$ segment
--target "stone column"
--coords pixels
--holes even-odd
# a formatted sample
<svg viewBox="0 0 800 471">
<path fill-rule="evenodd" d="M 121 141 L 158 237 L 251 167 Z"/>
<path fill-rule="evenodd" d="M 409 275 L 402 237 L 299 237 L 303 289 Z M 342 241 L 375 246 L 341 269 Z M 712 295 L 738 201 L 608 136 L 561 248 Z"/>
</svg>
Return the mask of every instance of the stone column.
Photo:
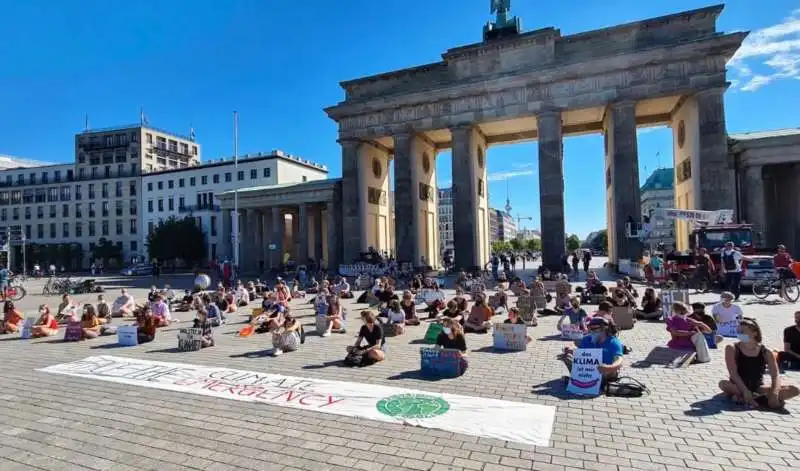
<svg viewBox="0 0 800 471">
<path fill-rule="evenodd" d="M 328 249 L 324 257 L 326 263 L 329 271 L 333 272 L 337 272 L 339 264 L 344 263 L 342 257 L 342 242 L 340 237 L 344 230 L 340 223 L 341 219 L 341 210 L 336 201 L 329 201 L 326 208 L 327 244 Z"/>
<path fill-rule="evenodd" d="M 767 208 L 765 201 L 765 185 L 763 173 L 763 167 L 760 165 L 753 165 L 745 168 L 743 183 L 744 195 L 744 215 L 738 215 L 748 223 L 754 225 L 754 232 L 760 232 L 766 237 Z"/>
<path fill-rule="evenodd" d="M 250 250 L 251 239 L 249 233 L 251 226 L 249 218 L 249 210 L 244 209 L 240 209 L 240 214 L 239 218 L 240 224 L 240 228 L 238 237 L 239 249 L 239 269 L 241 273 L 249 270 Z"/>
<path fill-rule="evenodd" d="M 729 158 L 724 109 L 724 98 L 725 86 L 699 91 L 695 96 L 697 103 L 698 120 L 697 139 L 699 146 L 698 164 L 699 182 L 700 197 L 696 199 L 697 209 L 708 210 L 734 209 L 736 201 L 735 196 L 735 174 L 731 159 Z"/>
<path fill-rule="evenodd" d="M 221 236 L 222 242 L 222 252 L 219 257 L 221 261 L 226 259 L 231 260 L 233 259 L 233 245 L 232 211 L 225 208 L 222 212 L 222 232 Z"/>
<path fill-rule="evenodd" d="M 561 263 L 565 250 L 564 188 L 562 129 L 561 113 L 557 111 L 544 111 L 537 116 L 538 124 L 540 205 L 542 253 L 542 264 L 552 270 L 561 270 Z"/>
<path fill-rule="evenodd" d="M 270 266 L 273 269 L 277 269 L 281 267 L 282 263 L 282 250 L 284 230 L 283 228 L 284 224 L 282 212 L 280 207 L 276 206 L 271 208 L 272 215 L 271 228 L 271 243 L 276 247 L 271 251 Z"/>
<path fill-rule="evenodd" d="M 265 208 L 260 212 L 260 222 L 262 229 L 262 234 L 263 234 L 261 250 L 260 249 L 261 258 L 264 263 L 264 272 L 266 272 L 270 266 L 270 254 L 269 245 L 271 242 L 271 234 L 269 226 L 269 209 Z"/>
<path fill-rule="evenodd" d="M 313 212 L 314 221 L 313 221 L 315 237 L 314 238 L 314 260 L 317 262 L 324 257 L 323 252 L 323 237 L 325 237 L 322 226 L 322 205 L 317 204 Z"/>
<path fill-rule="evenodd" d="M 263 259 L 265 240 L 265 234 L 262 214 L 260 210 L 253 210 L 253 222 L 255 230 L 255 240 L 253 252 L 253 259 L 256 272 L 260 274 L 263 266 L 264 266 L 264 257 Z"/>
<path fill-rule="evenodd" d="M 309 257 L 309 248 L 308 206 L 305 202 L 299 205 L 297 230 L 298 231 L 297 235 L 299 243 L 299 247 L 297 260 L 298 264 L 306 264 Z"/>
<path fill-rule="evenodd" d="M 409 133 L 394 134 L 394 162 L 395 196 L 394 200 L 396 255 L 398 262 L 410 262 L 416 267 L 420 262 L 416 255 L 418 242 L 418 226 L 420 222 L 414 209 L 414 201 L 416 194 L 414 186 L 412 154 L 412 145 L 413 135 Z"/>
<path fill-rule="evenodd" d="M 359 256 L 364 242 L 365 226 L 365 216 L 362 212 L 362 205 L 367 197 L 367 191 L 360 175 L 359 166 L 359 155 L 362 144 L 356 140 L 340 140 L 342 148 L 342 205 L 341 226 L 343 234 L 343 258 L 348 261 L 353 261 Z"/>
<path fill-rule="evenodd" d="M 474 176 L 473 159 L 473 152 L 475 133 L 472 125 L 455 127 L 451 129 L 452 139 L 452 191 L 455 264 L 457 268 L 470 270 L 479 267 L 478 238 L 478 222 L 476 217 L 478 205 L 476 183 Z M 396 221 L 398 227 L 404 224 L 398 215 Z M 396 200 L 401 198 L 395 192 Z M 398 246 L 402 241 L 397 240 Z"/>
<path fill-rule="evenodd" d="M 632 101 L 611 103 L 607 111 L 609 115 L 609 150 L 612 197 L 613 227 L 609 228 L 614 234 L 612 240 L 615 248 L 612 263 L 617 265 L 620 260 L 638 260 L 642 254 L 642 244 L 638 239 L 628 237 L 627 224 L 631 220 L 638 224 L 642 220 L 641 209 L 638 161 L 637 130 L 635 111 L 636 103 Z"/>
</svg>

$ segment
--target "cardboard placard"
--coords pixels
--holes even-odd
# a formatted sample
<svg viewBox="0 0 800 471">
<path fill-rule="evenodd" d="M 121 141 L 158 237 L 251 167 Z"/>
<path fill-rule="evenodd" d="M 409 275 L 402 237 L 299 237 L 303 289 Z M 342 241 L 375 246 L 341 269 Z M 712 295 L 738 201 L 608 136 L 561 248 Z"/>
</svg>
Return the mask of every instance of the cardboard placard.
<svg viewBox="0 0 800 471">
<path fill-rule="evenodd" d="M 577 349 L 574 353 L 574 357 L 570 380 L 566 391 L 576 394 L 590 396 L 595 396 L 599 395 L 602 382 L 602 375 L 596 366 L 602 363 L 602 349 L 595 348 L 593 349 Z"/>
<path fill-rule="evenodd" d="M 498 350 L 521 351 L 525 351 L 527 347 L 527 326 L 523 324 L 515 324 L 495 323 L 493 331 L 493 348 Z"/>
<path fill-rule="evenodd" d="M 36 322 L 37 318 L 33 317 L 29 317 L 24 320 L 21 331 L 21 339 L 28 339 L 32 338 L 32 329 Z"/>
<path fill-rule="evenodd" d="M 178 349 L 181 351 L 199 351 L 202 346 L 202 330 L 198 328 L 181 328 L 178 334 Z"/>
<path fill-rule="evenodd" d="M 586 335 L 579 324 L 573 324 L 565 323 L 561 325 L 561 338 L 565 340 L 576 341 L 580 340 Z"/>
<path fill-rule="evenodd" d="M 446 349 L 434 347 L 421 347 L 420 350 L 421 359 L 420 368 L 422 374 L 429 377 L 448 378 L 459 377 L 463 372 L 461 355 L 459 351 L 455 349 Z"/>
<path fill-rule="evenodd" d="M 431 304 L 437 300 L 444 301 L 445 297 L 443 292 L 431 289 L 422 289 L 417 292 L 415 300 L 415 304 Z"/>
<path fill-rule="evenodd" d="M 528 324 L 532 323 L 535 317 L 536 307 L 533 296 L 527 295 L 523 295 L 518 297 L 516 305 L 519 310 L 519 314 L 522 319 Z"/>
<path fill-rule="evenodd" d="M 729 338 L 738 338 L 739 319 L 735 319 L 735 320 L 727 322 L 719 322 L 717 325 L 718 334 L 724 337 Z"/>
<path fill-rule="evenodd" d="M 443 332 L 443 325 L 439 323 L 431 323 L 428 327 L 424 336 L 424 341 L 428 344 L 435 344 L 439 335 L 439 334 Z"/>
<path fill-rule="evenodd" d="M 614 307 L 611 312 L 613 320 L 618 329 L 623 330 L 628 330 L 633 328 L 635 324 L 635 319 L 633 309 L 629 307 Z"/>
<path fill-rule="evenodd" d="M 64 336 L 64 341 L 77 341 L 81 340 L 83 333 L 81 322 L 77 322 L 71 321 L 67 323 Z"/>
<path fill-rule="evenodd" d="M 662 290 L 661 294 L 663 319 L 665 322 L 671 315 L 671 308 L 673 303 L 678 302 L 682 302 L 689 305 L 689 290 Z"/>
<path fill-rule="evenodd" d="M 138 346 L 138 326 L 120 326 L 117 328 L 118 344 L 121 346 Z"/>
</svg>

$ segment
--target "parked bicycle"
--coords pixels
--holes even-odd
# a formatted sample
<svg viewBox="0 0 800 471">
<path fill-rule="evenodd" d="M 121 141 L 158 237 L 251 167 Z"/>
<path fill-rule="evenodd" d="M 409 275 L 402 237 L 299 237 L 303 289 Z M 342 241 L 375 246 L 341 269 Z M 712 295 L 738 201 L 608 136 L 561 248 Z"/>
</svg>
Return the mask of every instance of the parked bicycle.
<svg viewBox="0 0 800 471">
<path fill-rule="evenodd" d="M 2 295 L 5 300 L 18 301 L 22 299 L 26 296 L 27 292 L 22 284 L 22 280 L 17 276 L 15 276 L 9 279 L 9 286 L 5 290 L 5 291 Z"/>
<path fill-rule="evenodd" d="M 753 293 L 755 297 L 762 300 L 773 294 L 781 295 L 781 286 L 783 283 L 783 298 L 792 303 L 797 302 L 800 297 L 800 288 L 796 278 L 781 278 L 781 275 L 777 275 L 766 278 L 760 279 L 755 282 L 752 287 Z"/>
</svg>

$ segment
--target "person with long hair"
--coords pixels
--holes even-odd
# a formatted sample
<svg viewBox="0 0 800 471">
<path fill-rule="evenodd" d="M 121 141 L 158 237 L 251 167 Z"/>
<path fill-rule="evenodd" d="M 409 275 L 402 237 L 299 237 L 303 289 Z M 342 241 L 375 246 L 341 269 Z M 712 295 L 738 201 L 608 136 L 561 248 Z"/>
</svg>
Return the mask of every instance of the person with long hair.
<svg viewBox="0 0 800 471">
<path fill-rule="evenodd" d="M 437 338 L 436 345 L 442 348 L 453 349 L 458 351 L 460 355 L 460 375 L 466 371 L 468 364 L 466 357 L 467 349 L 466 340 L 462 326 L 456 320 L 449 318 L 442 319 L 443 329 Z"/>
<path fill-rule="evenodd" d="M 604 317 L 593 316 L 588 324 L 588 334 L 578 343 L 578 348 L 585 349 L 602 349 L 602 362 L 597 367 L 603 378 L 603 384 L 617 379 L 623 364 L 624 347 L 621 341 L 616 336 L 617 330 L 613 322 Z M 575 346 L 569 345 L 564 348 L 563 360 L 567 368 L 571 372 L 574 360 Z"/>
<path fill-rule="evenodd" d="M 32 329 L 32 337 L 44 337 L 56 335 L 59 329 L 58 322 L 52 314 L 48 305 L 44 304 L 39 306 L 39 313 L 40 315 Z"/>
<path fill-rule="evenodd" d="M 274 331 L 272 341 L 273 347 L 272 355 L 277 356 L 287 352 L 296 351 L 304 340 L 303 327 L 299 320 L 293 317 L 290 310 L 285 315 L 283 325 L 278 329 Z"/>
<path fill-rule="evenodd" d="M 406 321 L 405 313 L 403 311 L 398 300 L 393 300 L 388 303 L 387 311 L 388 317 L 388 322 L 391 326 L 394 335 L 400 335 L 404 333 Z"/>
<path fill-rule="evenodd" d="M 478 295 L 475 300 L 475 303 L 471 310 L 469 315 L 464 324 L 464 330 L 467 332 L 479 332 L 477 333 L 487 332 L 491 327 L 491 319 L 493 314 L 490 308 L 486 304 L 483 295 Z"/>
<path fill-rule="evenodd" d="M 2 329 L 0 333 L 5 334 L 18 332 L 24 319 L 22 314 L 15 306 L 13 302 L 9 300 L 4 303 L 4 310 L 3 308 L 4 315 Z"/>
<path fill-rule="evenodd" d="M 366 366 L 385 360 L 385 353 L 383 349 L 385 345 L 385 338 L 381 327 L 374 312 L 366 310 L 361 312 L 361 319 L 363 324 L 359 331 L 357 339 L 353 345 L 347 347 L 348 355 L 354 351 L 360 351 L 361 355 L 361 366 Z M 363 341 L 366 341 L 366 345 L 362 346 Z"/>
<path fill-rule="evenodd" d="M 725 359 L 730 379 L 720 381 L 719 386 L 721 390 L 733 400 L 755 408 L 759 406 L 773 409 L 781 409 L 786 401 L 797 396 L 800 392 L 796 386 L 790 385 L 782 385 L 776 357 L 772 351 L 763 345 L 763 340 L 761 328 L 755 319 L 746 317 L 741 319 L 738 329 L 738 341 L 725 347 Z M 763 385 L 763 378 L 765 371 L 769 374 L 771 381 L 769 388 Z"/>
<path fill-rule="evenodd" d="M 135 324 L 138 328 L 137 337 L 139 344 L 147 343 L 153 341 L 155 337 L 157 328 L 157 321 L 153 315 L 150 307 L 146 305 L 137 313 L 137 319 Z"/>
<path fill-rule="evenodd" d="M 97 338 L 100 334 L 101 323 L 97 315 L 95 308 L 92 304 L 85 304 L 81 318 L 82 338 L 84 340 Z"/>
<path fill-rule="evenodd" d="M 656 320 L 662 317 L 662 301 L 653 288 L 649 287 L 645 289 L 641 302 L 641 309 L 636 311 L 636 317 L 640 319 L 649 320 Z"/>
<path fill-rule="evenodd" d="M 344 324 L 344 318 L 339 296 L 331 295 L 328 300 L 327 307 L 327 312 L 324 317 L 325 325 L 325 330 L 320 334 L 324 337 L 329 336 L 332 332 L 345 333 Z"/>
<path fill-rule="evenodd" d="M 405 315 L 405 325 L 419 325 L 420 321 L 416 313 L 416 305 L 411 291 L 405 291 L 399 304 L 401 308 Z"/>
<path fill-rule="evenodd" d="M 694 350 L 696 354 L 696 361 L 700 363 L 705 363 L 710 361 L 709 348 L 706 339 L 704 335 L 712 333 L 711 328 L 702 322 L 690 317 L 691 312 L 688 306 L 681 302 L 674 302 L 671 309 L 672 315 L 666 320 L 667 330 L 671 336 L 671 338 L 667 345 L 669 348 L 681 350 Z"/>
</svg>

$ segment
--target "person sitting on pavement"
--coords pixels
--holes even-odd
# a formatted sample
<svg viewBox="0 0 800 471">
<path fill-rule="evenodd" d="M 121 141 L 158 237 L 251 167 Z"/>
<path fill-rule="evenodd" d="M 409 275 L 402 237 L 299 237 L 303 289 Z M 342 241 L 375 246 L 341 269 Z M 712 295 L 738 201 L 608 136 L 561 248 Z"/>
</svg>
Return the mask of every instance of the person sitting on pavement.
<svg viewBox="0 0 800 471">
<path fill-rule="evenodd" d="M 624 346 L 616 336 L 616 328 L 613 323 L 603 317 L 594 316 L 588 323 L 588 334 L 581 339 L 577 347 L 583 349 L 592 349 L 597 348 L 602 349 L 602 364 L 596 365 L 603 378 L 603 384 L 614 381 L 619 378 L 619 373 L 623 365 Z M 567 368 L 571 373 L 574 360 L 575 346 L 569 345 L 564 348 L 562 359 Z"/>
<path fill-rule="evenodd" d="M 321 335 L 324 337 L 330 336 L 332 332 L 345 333 L 344 322 L 344 317 L 339 298 L 334 295 L 329 298 L 326 315 L 320 320 L 324 320 L 325 328 Z"/>
<path fill-rule="evenodd" d="M 561 274 L 555 284 L 555 289 L 556 297 L 562 296 L 569 296 L 572 291 L 572 286 L 567 275 Z"/>
<path fill-rule="evenodd" d="M 295 279 L 292 283 L 291 292 L 291 296 L 294 300 L 295 299 L 305 298 L 306 292 L 301 289 L 300 284 L 298 279 Z"/>
<path fill-rule="evenodd" d="M 75 322 L 79 322 L 80 319 L 78 315 L 78 308 L 69 295 L 65 293 L 62 297 L 62 302 L 59 304 L 56 316 L 56 320 L 60 323 Z"/>
<path fill-rule="evenodd" d="M 95 307 L 98 317 L 105 324 L 110 324 L 112 321 L 111 307 L 109 305 L 106 301 L 104 295 L 99 294 L 97 299 L 97 303 Z"/>
<path fill-rule="evenodd" d="M 273 345 L 272 355 L 277 356 L 287 352 L 296 351 L 304 340 L 303 327 L 299 320 L 295 319 L 291 312 L 287 312 L 284 318 L 283 324 L 277 329 L 273 333 L 272 341 Z"/>
<path fill-rule="evenodd" d="M 751 318 L 742 318 L 738 328 L 738 341 L 725 347 L 725 359 L 730 379 L 720 381 L 719 386 L 722 391 L 733 400 L 744 404 L 750 407 L 762 407 L 772 409 L 782 409 L 786 401 L 797 396 L 800 392 L 796 386 L 790 385 L 782 385 L 777 360 L 773 352 L 762 344 L 762 334 L 761 329 L 756 320 Z M 763 377 L 766 371 L 769 375 L 772 381 L 769 387 L 763 386 Z"/>
<path fill-rule="evenodd" d="M 169 325 L 172 319 L 168 304 L 164 300 L 163 295 L 159 293 L 155 296 L 154 300 L 151 304 L 151 310 L 157 322 L 158 327 L 165 327 Z"/>
<path fill-rule="evenodd" d="M 201 329 L 201 348 L 207 348 L 215 345 L 213 330 L 213 324 L 209 320 L 207 311 L 205 307 L 202 307 L 197 310 L 196 316 L 193 322 L 193 329 Z M 208 303 L 212 305 L 214 303 Z"/>
<path fill-rule="evenodd" d="M 436 296 L 425 301 L 426 302 L 426 306 L 425 310 L 428 314 L 428 318 L 431 319 L 436 318 L 439 314 L 446 306 L 444 302 L 444 294 L 437 283 L 433 283 L 432 288 L 430 288 L 434 293 L 438 293 Z"/>
<path fill-rule="evenodd" d="M 513 307 L 508 310 L 508 315 L 507 319 L 502 323 L 506 324 L 510 324 L 527 325 L 525 321 L 520 314 L 519 308 Z M 533 340 L 531 337 L 526 335 L 526 342 L 529 343 Z"/>
<path fill-rule="evenodd" d="M 350 286 L 345 277 L 337 277 L 333 287 L 334 294 L 338 297 L 348 299 L 353 297 L 353 294 L 350 289 Z"/>
<path fill-rule="evenodd" d="M 307 283 L 305 287 L 305 292 L 308 294 L 316 294 L 319 292 L 320 288 L 320 284 L 316 279 L 316 278 L 312 276 Z"/>
<path fill-rule="evenodd" d="M 637 290 L 633 285 L 630 277 L 626 275 L 623 279 L 618 281 L 618 286 L 620 286 L 630 293 L 634 298 L 638 298 L 639 295 Z"/>
<path fill-rule="evenodd" d="M 526 295 L 530 294 L 530 291 L 525 284 L 523 280 L 516 276 L 512 281 L 509 287 L 512 293 L 516 296 Z"/>
<path fill-rule="evenodd" d="M 404 333 L 404 328 L 406 324 L 406 318 L 405 313 L 401 307 L 399 300 L 393 300 L 389 302 L 387 309 L 387 323 L 391 326 L 394 335 L 400 335 Z"/>
<path fill-rule="evenodd" d="M 585 292 L 590 295 L 604 295 L 607 293 L 608 289 L 602 282 L 599 278 L 594 270 L 590 270 L 587 274 L 587 278 L 585 286 Z"/>
<path fill-rule="evenodd" d="M 446 318 L 442 320 L 443 327 L 442 331 L 438 336 L 435 343 L 438 347 L 456 350 L 459 352 L 460 357 L 459 361 L 460 365 L 459 370 L 462 375 L 467 370 L 468 362 L 466 357 L 467 351 L 467 347 L 466 340 L 462 326 L 456 321 L 450 318 Z"/>
<path fill-rule="evenodd" d="M 495 295 L 490 297 L 489 300 L 490 301 L 489 306 L 493 309 L 495 313 L 502 313 L 508 311 L 508 297 L 504 291 L 497 291 Z"/>
<path fill-rule="evenodd" d="M 562 325 L 567 321 L 572 325 L 578 325 L 585 334 L 588 331 L 587 324 L 589 317 L 585 310 L 581 306 L 579 297 L 575 296 L 570 299 L 570 306 L 565 311 L 563 316 L 558 320 L 556 328 L 559 333 L 562 329 Z"/>
<path fill-rule="evenodd" d="M 717 324 L 721 324 L 733 322 L 743 317 L 743 312 L 740 306 L 734 303 L 734 295 L 730 292 L 726 291 L 720 294 L 720 302 L 714 305 L 711 310 L 711 314 L 714 318 Z"/>
<path fill-rule="evenodd" d="M 226 320 L 225 316 L 216 303 L 212 302 L 211 298 L 207 294 L 202 296 L 202 301 L 206 312 L 207 320 L 213 327 L 217 327 L 224 324 Z"/>
<path fill-rule="evenodd" d="M 410 291 L 404 291 L 402 299 L 400 302 L 400 306 L 403 311 L 405 315 L 405 324 L 414 326 L 420 324 L 420 321 L 416 313 L 416 306 L 415 301 L 413 295 Z"/>
<path fill-rule="evenodd" d="M 398 300 L 399 302 L 399 297 L 395 293 L 392 285 L 387 282 L 381 284 L 380 290 L 374 293 L 380 304 L 384 305 L 388 304 L 391 300 Z"/>
<path fill-rule="evenodd" d="M 247 289 L 247 287 L 243 284 L 241 280 L 237 280 L 236 285 L 235 294 L 234 294 L 236 306 L 239 307 L 243 307 L 248 305 L 250 301 L 250 294 Z"/>
<path fill-rule="evenodd" d="M 346 348 L 348 354 L 354 351 L 359 351 L 361 354 L 361 366 L 367 366 L 384 360 L 386 356 L 384 351 L 385 339 L 381 326 L 373 311 L 366 310 L 361 312 L 360 316 L 363 324 L 360 329 L 358 336 L 354 344 Z M 362 346 L 363 341 L 366 341 L 366 345 Z"/>
<path fill-rule="evenodd" d="M 121 290 L 121 295 L 113 302 L 111 310 L 112 317 L 124 317 L 128 315 L 134 315 L 135 308 L 136 308 L 133 296 L 129 295 L 127 289 L 123 288 Z"/>
<path fill-rule="evenodd" d="M 696 354 L 696 361 L 699 363 L 705 363 L 711 360 L 708 351 L 708 345 L 704 334 L 708 334 L 712 332 L 711 328 L 702 322 L 689 317 L 690 312 L 688 306 L 681 302 L 674 302 L 671 308 L 671 316 L 667 319 L 666 324 L 667 330 L 672 337 L 667 344 L 670 349 L 685 350 L 693 350 Z"/>
<path fill-rule="evenodd" d="M 138 311 L 135 324 L 138 328 L 137 333 L 137 339 L 139 344 L 147 343 L 153 341 L 155 338 L 157 327 L 157 321 L 154 317 L 150 308 L 149 305 L 145 305 L 142 309 Z"/>
<path fill-rule="evenodd" d="M 658 297 L 653 288 L 647 287 L 641 301 L 641 309 L 636 311 L 636 317 L 640 319 L 649 320 L 658 320 L 663 316 L 662 307 L 662 302 L 659 296 Z"/>
<path fill-rule="evenodd" d="M 460 324 L 464 325 L 463 324 L 466 317 L 466 313 L 458 308 L 458 304 L 454 299 L 449 301 L 446 307 L 438 317 L 440 321 L 446 318 L 452 319 Z"/>
<path fill-rule="evenodd" d="M 285 315 L 289 308 L 284 303 L 276 302 L 271 304 L 269 309 L 264 311 L 254 319 L 252 323 L 256 326 L 255 333 L 264 333 L 271 332 L 279 328 L 283 325 Z"/>
<path fill-rule="evenodd" d="M 0 330 L 0 334 L 4 334 L 17 333 L 20 329 L 24 320 L 22 313 L 16 308 L 13 302 L 9 300 L 4 303 L 4 314 L 2 330 Z"/>
<path fill-rule="evenodd" d="M 149 292 L 148 293 L 148 302 L 155 302 L 155 300 L 156 296 L 160 294 L 160 292 L 156 286 L 152 285 Z"/>
<path fill-rule="evenodd" d="M 83 312 L 81 317 L 82 339 L 85 340 L 97 338 L 101 333 L 101 325 L 103 324 L 97 316 L 95 308 L 92 304 L 85 304 L 83 308 Z"/>
<path fill-rule="evenodd" d="M 709 346 L 714 345 L 714 348 L 723 341 L 723 337 L 717 334 L 717 325 L 713 317 L 709 315 L 705 312 L 705 304 L 701 302 L 696 302 L 691 304 L 692 312 L 688 317 L 704 324 L 712 331 L 710 332 L 704 332 Z"/>
<path fill-rule="evenodd" d="M 58 333 L 59 327 L 58 322 L 52 314 L 48 305 L 44 304 L 39 306 L 39 313 L 40 315 L 32 329 L 32 337 L 44 337 L 56 335 Z"/>
<path fill-rule="evenodd" d="M 464 294 L 463 289 L 457 287 L 454 298 L 451 300 L 456 302 L 459 311 L 465 314 L 468 310 L 468 301 Z"/>
<path fill-rule="evenodd" d="M 779 366 L 787 370 L 800 370 L 800 311 L 794 312 L 794 325 L 785 328 L 783 332 L 783 351 L 778 353 Z"/>
<path fill-rule="evenodd" d="M 488 332 L 491 327 L 491 320 L 493 313 L 490 308 L 486 305 L 485 300 L 483 295 L 478 295 L 475 300 L 475 302 L 464 324 L 464 328 L 465 332 L 482 333 Z"/>
</svg>

